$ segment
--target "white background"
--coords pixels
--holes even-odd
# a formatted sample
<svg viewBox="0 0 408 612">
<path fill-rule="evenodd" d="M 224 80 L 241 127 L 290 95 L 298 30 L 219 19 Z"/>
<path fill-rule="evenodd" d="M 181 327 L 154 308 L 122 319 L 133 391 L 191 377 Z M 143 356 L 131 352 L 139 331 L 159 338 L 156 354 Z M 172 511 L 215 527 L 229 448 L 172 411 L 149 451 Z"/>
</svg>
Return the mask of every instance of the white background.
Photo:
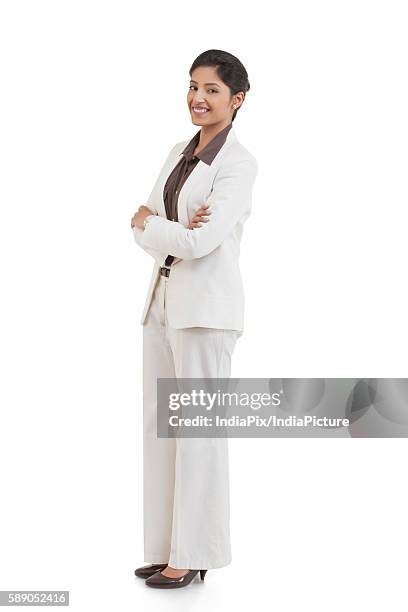
<svg viewBox="0 0 408 612">
<path fill-rule="evenodd" d="M 208 573 L 204 583 L 175 591 L 150 590 L 132 572 L 142 564 L 142 328 L 139 322 L 154 261 L 135 244 L 130 228 L 130 217 L 146 199 L 171 146 L 195 134 L 186 103 L 190 67 L 196 56 L 213 47 L 237 54 L 248 70 L 251 89 L 233 125 L 239 139 L 260 163 L 251 216 L 245 228 L 240 260 L 246 295 L 245 331 L 234 353 L 232 377 L 403 377 L 407 375 L 406 277 L 407 255 L 407 22 L 404 1 L 292 2 L 176 2 L 2 1 L 0 6 L 1 116 L 1 455 L 0 589 L 70 589 L 72 610 L 197 610 L 274 609 L 280 612 L 406 609 L 406 486 L 406 439 L 230 440 L 233 563 Z"/>
</svg>

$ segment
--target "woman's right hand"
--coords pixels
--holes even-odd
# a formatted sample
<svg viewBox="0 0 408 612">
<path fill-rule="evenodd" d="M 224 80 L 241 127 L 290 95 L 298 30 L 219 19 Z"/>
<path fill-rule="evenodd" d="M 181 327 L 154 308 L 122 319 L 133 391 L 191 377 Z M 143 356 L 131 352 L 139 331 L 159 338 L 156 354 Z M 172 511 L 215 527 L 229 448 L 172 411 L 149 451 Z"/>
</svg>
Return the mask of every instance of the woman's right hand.
<svg viewBox="0 0 408 612">
<path fill-rule="evenodd" d="M 191 222 L 188 226 L 188 229 L 192 229 L 200 227 L 202 222 L 208 222 L 209 220 L 206 216 L 211 214 L 211 211 L 209 210 L 209 206 L 208 204 L 204 204 L 197 209 Z"/>
</svg>

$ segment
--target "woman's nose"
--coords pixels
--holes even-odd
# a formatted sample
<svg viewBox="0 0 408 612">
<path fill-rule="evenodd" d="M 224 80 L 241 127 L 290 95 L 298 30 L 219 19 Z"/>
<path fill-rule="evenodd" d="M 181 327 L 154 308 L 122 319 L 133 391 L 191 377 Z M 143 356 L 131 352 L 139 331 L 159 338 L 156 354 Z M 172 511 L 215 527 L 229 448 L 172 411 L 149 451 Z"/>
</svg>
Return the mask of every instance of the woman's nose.
<svg viewBox="0 0 408 612">
<path fill-rule="evenodd" d="M 205 101 L 205 97 L 198 92 L 196 92 L 194 98 L 193 97 L 194 102 L 199 103 L 199 102 L 203 102 Z"/>
</svg>

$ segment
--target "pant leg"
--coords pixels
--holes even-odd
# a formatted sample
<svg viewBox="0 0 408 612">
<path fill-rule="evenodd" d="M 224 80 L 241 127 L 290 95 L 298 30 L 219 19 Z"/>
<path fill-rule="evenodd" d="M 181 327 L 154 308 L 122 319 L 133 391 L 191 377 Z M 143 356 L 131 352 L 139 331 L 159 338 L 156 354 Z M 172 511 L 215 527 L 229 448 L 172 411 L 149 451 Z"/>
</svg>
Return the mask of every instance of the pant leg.
<svg viewBox="0 0 408 612">
<path fill-rule="evenodd" d="M 157 438 L 157 377 L 171 378 L 175 377 L 175 373 L 172 352 L 165 334 L 164 299 L 164 277 L 160 275 L 153 294 L 152 301 L 143 329 L 143 511 L 144 533 L 144 562 L 149 563 L 168 563 L 171 547 L 174 492 L 174 472 L 176 448 L 175 439 Z"/>
<path fill-rule="evenodd" d="M 169 565 L 176 568 L 201 569 L 211 569 L 228 565 L 231 561 L 228 438 L 175 438 L 176 445 L 174 502 L 173 511 L 171 548 Z M 173 354 L 176 376 L 180 378 L 193 378 L 197 377 L 220 378 L 230 377 L 231 358 L 237 339 L 241 336 L 241 331 L 197 327 L 181 329 L 170 328 L 167 324 L 167 334 Z"/>
</svg>

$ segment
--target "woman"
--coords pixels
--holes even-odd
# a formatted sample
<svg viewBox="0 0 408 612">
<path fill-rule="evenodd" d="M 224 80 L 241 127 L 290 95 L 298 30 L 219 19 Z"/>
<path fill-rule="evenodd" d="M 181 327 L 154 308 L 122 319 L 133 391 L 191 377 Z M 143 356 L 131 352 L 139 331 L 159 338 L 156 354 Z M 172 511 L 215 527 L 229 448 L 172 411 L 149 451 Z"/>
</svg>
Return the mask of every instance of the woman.
<svg viewBox="0 0 408 612">
<path fill-rule="evenodd" d="M 250 213 L 252 188 L 257 174 L 257 163 L 254 157 L 237 139 L 232 124 L 250 86 L 245 68 L 235 56 L 221 50 L 209 50 L 198 56 L 190 68 L 190 83 L 187 102 L 192 121 L 200 129 L 191 140 L 177 143 L 170 152 L 146 205 L 141 206 L 132 218 L 131 224 L 136 242 L 156 260 L 141 321 L 143 327 L 144 477 L 144 558 L 149 565 L 136 569 L 135 574 L 146 579 L 147 586 L 159 588 L 178 588 L 188 585 L 200 570 L 201 580 L 208 569 L 223 567 L 231 562 L 229 518 L 228 438 L 157 438 L 157 378 L 226 378 L 230 376 L 231 358 L 236 342 L 243 332 L 244 296 L 238 262 L 240 241 L 244 223 Z"/>
</svg>

